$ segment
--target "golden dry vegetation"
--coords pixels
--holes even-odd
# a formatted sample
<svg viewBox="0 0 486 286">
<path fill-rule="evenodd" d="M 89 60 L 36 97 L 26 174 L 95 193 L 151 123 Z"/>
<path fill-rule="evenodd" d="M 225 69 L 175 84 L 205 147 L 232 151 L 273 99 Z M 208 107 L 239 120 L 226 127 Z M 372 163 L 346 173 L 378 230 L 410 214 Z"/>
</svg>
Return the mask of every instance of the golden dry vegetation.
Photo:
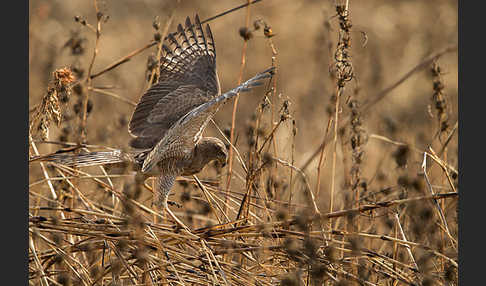
<svg viewBox="0 0 486 286">
<path fill-rule="evenodd" d="M 224 91 L 275 64 L 277 71 L 269 84 L 240 95 L 235 113 L 232 169 L 211 164 L 195 177 L 180 177 L 169 198 L 174 204 L 170 208 L 192 230 L 190 234 L 176 227 L 172 220 L 152 207 L 151 179 L 143 181 L 123 167 L 109 166 L 71 169 L 61 165 L 32 161 L 29 165 L 29 284 L 35 285 L 448 285 L 458 284 L 458 224 L 457 215 L 458 183 L 457 100 L 458 96 L 457 33 L 457 1 L 439 0 L 423 1 L 317 1 L 263 0 L 209 21 L 216 43 L 218 74 Z M 163 35 L 197 13 L 202 21 L 247 2 L 242 1 L 55 1 L 29 1 L 29 60 L 30 158 L 74 147 L 90 151 L 114 148 L 126 149 L 130 137 L 126 128 L 134 107 L 156 70 L 158 43 L 155 34 Z M 209 136 L 230 138 L 234 99 L 222 108 L 204 133 Z"/>
</svg>

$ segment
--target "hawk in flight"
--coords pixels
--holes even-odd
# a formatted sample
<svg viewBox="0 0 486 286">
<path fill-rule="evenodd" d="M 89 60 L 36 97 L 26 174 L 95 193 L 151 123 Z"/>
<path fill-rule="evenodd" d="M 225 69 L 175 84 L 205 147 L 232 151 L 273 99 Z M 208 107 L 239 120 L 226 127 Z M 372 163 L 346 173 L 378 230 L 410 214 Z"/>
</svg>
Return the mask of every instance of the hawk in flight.
<svg viewBox="0 0 486 286">
<path fill-rule="evenodd" d="M 78 167 L 127 162 L 131 162 L 140 172 L 156 176 L 154 204 L 167 210 L 167 198 L 177 176 L 195 174 L 201 171 L 205 165 L 214 160 L 219 160 L 224 166 L 227 158 L 227 151 L 225 145 L 220 139 L 202 136 L 204 129 L 222 104 L 239 93 L 261 84 L 263 79 L 270 77 L 273 73 L 273 68 L 266 70 L 226 93 L 221 94 L 220 85 L 216 69 L 216 50 L 210 27 L 206 24 L 204 32 L 197 14 L 193 25 L 187 17 L 184 28 L 180 23 L 176 33 L 169 34 L 163 47 L 163 52 L 160 62 L 160 75 L 157 83 L 150 88 L 141 98 L 134 111 L 128 126 L 129 133 L 134 137 L 129 144 L 132 149 L 129 153 L 119 150 L 104 152 L 94 152 L 74 155 L 56 154 L 45 156 L 40 160 Z"/>
</svg>

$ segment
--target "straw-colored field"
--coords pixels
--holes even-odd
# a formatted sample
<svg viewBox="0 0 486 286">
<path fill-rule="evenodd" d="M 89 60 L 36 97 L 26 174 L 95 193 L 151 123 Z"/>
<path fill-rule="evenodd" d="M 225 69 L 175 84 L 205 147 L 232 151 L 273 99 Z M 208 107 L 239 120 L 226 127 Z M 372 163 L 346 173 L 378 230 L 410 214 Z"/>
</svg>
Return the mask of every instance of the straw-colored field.
<svg viewBox="0 0 486 286">
<path fill-rule="evenodd" d="M 222 106 L 203 134 L 221 139 L 230 151 L 227 166 L 211 163 L 195 176 L 180 176 L 169 195 L 170 209 L 191 231 L 178 228 L 173 219 L 153 206 L 152 179 L 136 175 L 128 166 L 112 165 L 75 168 L 34 160 L 29 165 L 29 281 L 31 285 L 440 285 L 458 285 L 458 225 L 457 214 L 458 186 L 457 100 L 458 96 L 457 61 L 457 1 L 352 1 L 309 1 L 262 0 L 209 21 L 216 46 L 218 75 L 224 92 L 273 65 L 276 73 L 261 86 L 239 95 L 236 107 L 234 98 Z M 177 25 L 198 14 L 203 21 L 248 1 L 37 1 L 29 1 L 29 104 L 31 125 L 29 157 L 50 154 L 60 149 L 74 148 L 70 153 L 129 148 L 128 123 L 137 102 L 157 76 L 158 42 L 154 40 L 177 30 Z"/>
</svg>

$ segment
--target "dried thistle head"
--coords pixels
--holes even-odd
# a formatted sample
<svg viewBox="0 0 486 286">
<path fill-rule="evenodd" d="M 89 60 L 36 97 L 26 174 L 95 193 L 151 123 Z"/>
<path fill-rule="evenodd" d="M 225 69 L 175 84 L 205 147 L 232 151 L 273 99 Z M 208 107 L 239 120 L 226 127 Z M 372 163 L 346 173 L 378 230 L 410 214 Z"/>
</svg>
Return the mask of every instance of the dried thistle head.
<svg viewBox="0 0 486 286">
<path fill-rule="evenodd" d="M 53 76 L 55 81 L 56 87 L 59 87 L 59 89 L 66 88 L 71 83 L 75 80 L 74 76 L 72 72 L 69 68 L 62 68 L 53 72 Z"/>
<path fill-rule="evenodd" d="M 259 19 L 258 19 L 253 22 L 253 26 L 254 30 L 259 30 L 260 28 L 260 24 L 261 20 Z"/>
<path fill-rule="evenodd" d="M 261 25 L 265 26 L 264 27 L 263 32 L 265 37 L 268 38 L 275 36 L 270 25 L 263 19 L 261 17 L 253 22 L 253 27 L 255 31 L 260 29 Z"/>
<path fill-rule="evenodd" d="M 439 127 L 440 127 L 439 132 L 442 133 L 448 130 L 449 126 L 449 107 L 446 96 L 444 92 L 445 85 L 441 76 L 443 73 L 441 68 L 437 62 L 434 62 L 431 69 L 431 73 L 433 77 L 433 94 L 432 99 L 433 105 L 436 111 Z"/>
<path fill-rule="evenodd" d="M 251 30 L 246 27 L 242 27 L 239 29 L 239 33 L 242 38 L 246 41 L 247 41 L 252 38 L 253 35 Z"/>
<path fill-rule="evenodd" d="M 49 125 L 53 121 L 59 126 L 62 118 L 61 107 L 62 103 L 67 102 L 72 92 L 71 84 L 75 79 L 75 78 L 72 72 L 69 68 L 63 68 L 53 71 L 53 78 L 48 86 L 47 93 L 43 98 L 41 103 L 35 107 L 29 130 L 30 134 L 36 133 L 36 131 L 40 131 L 43 140 L 48 140 Z"/>
<path fill-rule="evenodd" d="M 160 30 L 160 18 L 159 16 L 155 16 L 153 21 L 152 26 L 156 31 Z"/>
<path fill-rule="evenodd" d="M 280 119 L 282 122 L 287 120 L 288 119 L 292 118 L 292 116 L 290 114 L 290 108 L 289 110 L 290 104 L 291 104 L 289 100 L 285 100 L 282 105 L 281 109 L 280 110 Z"/>
<path fill-rule="evenodd" d="M 406 146 L 399 146 L 397 150 L 393 153 L 393 157 L 394 157 L 396 162 L 399 167 L 403 168 L 406 166 L 410 153 L 410 149 L 409 147 L 405 145 Z"/>
<path fill-rule="evenodd" d="M 275 35 L 272 30 L 270 26 L 265 26 L 264 29 L 264 33 L 265 37 L 270 38 L 274 36 L 275 36 Z"/>
<path fill-rule="evenodd" d="M 69 48 L 70 50 L 72 55 L 80 55 L 84 54 L 87 40 L 85 37 L 81 36 L 81 33 L 78 31 L 71 31 L 71 36 L 65 44 L 64 43 L 63 49 L 65 48 Z M 79 20 L 79 15 L 74 18 Z"/>
</svg>

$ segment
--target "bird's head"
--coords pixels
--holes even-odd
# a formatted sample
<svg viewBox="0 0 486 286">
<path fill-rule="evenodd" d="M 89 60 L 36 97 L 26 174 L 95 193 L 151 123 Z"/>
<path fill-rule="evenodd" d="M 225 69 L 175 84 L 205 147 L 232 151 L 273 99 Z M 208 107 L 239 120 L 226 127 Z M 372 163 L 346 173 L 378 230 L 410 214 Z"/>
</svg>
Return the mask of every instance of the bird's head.
<svg viewBox="0 0 486 286">
<path fill-rule="evenodd" d="M 185 167 L 182 175 L 192 175 L 200 172 L 206 165 L 212 161 L 217 161 L 223 168 L 226 164 L 227 156 L 227 150 L 224 144 L 220 139 L 211 137 L 203 137 L 196 145 L 194 151 L 194 155 L 192 160 L 189 166 Z"/>
<path fill-rule="evenodd" d="M 203 156 L 206 157 L 208 161 L 204 163 L 208 163 L 213 160 L 217 160 L 223 168 L 227 162 L 228 152 L 226 147 L 224 143 L 220 139 L 212 137 L 203 137 L 198 144 L 198 149 L 206 154 Z"/>
<path fill-rule="evenodd" d="M 225 144 L 220 140 L 217 138 L 211 138 L 216 140 L 212 140 L 212 153 L 214 156 L 213 158 L 217 160 L 220 164 L 221 167 L 224 167 L 226 165 L 228 157 L 228 151 Z"/>
</svg>

